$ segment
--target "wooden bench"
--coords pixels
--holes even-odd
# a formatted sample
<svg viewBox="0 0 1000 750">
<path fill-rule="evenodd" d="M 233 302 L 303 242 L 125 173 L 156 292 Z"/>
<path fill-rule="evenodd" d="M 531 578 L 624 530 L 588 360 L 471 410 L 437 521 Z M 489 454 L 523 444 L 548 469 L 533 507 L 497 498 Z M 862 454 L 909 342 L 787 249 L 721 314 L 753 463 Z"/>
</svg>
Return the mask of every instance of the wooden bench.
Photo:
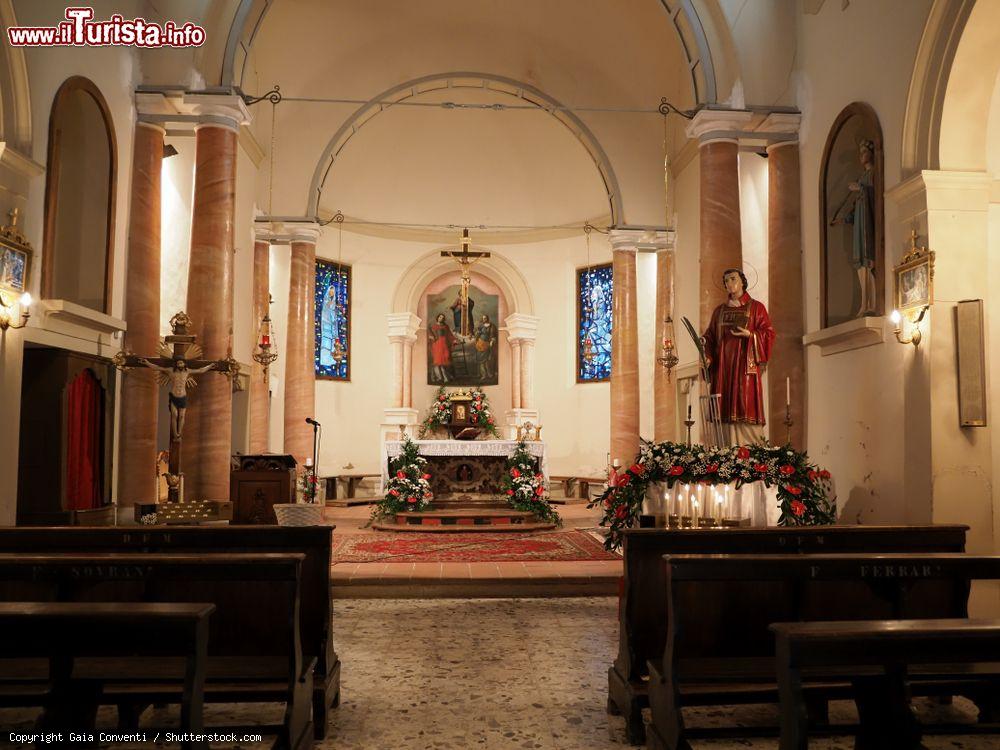
<svg viewBox="0 0 1000 750">
<path fill-rule="evenodd" d="M 805 689 L 810 673 L 850 670 L 860 721 L 856 747 L 860 750 L 874 750 L 889 747 L 921 748 L 922 732 L 909 704 L 908 666 L 984 664 L 1000 662 L 1000 620 L 935 619 L 930 620 L 837 621 L 771 624 L 776 640 L 776 666 L 780 697 L 781 725 L 780 750 L 806 750 L 808 746 L 808 719 L 805 709 Z M 881 670 L 876 675 L 870 673 L 872 667 Z"/>
<path fill-rule="evenodd" d="M 300 553 L 267 553 L 155 554 L 133 553 L 44 554 L 4 553 L 0 555 L 0 601 L 214 602 L 216 609 L 210 624 L 204 695 L 208 702 L 283 702 L 286 708 L 281 726 L 254 726 L 263 732 L 277 732 L 277 745 L 292 750 L 312 747 L 313 737 L 310 702 L 315 654 L 303 655 L 300 642 L 299 605 L 301 571 L 305 556 Z M 101 703 L 117 704 L 122 728 L 136 727 L 143 708 L 153 703 L 183 703 L 184 661 L 128 659 L 104 659 L 77 659 L 74 676 L 103 682 Z M 4 682 L 23 682 L 26 676 L 45 682 L 46 669 L 30 663 L 16 664 Z"/>
<path fill-rule="evenodd" d="M 327 499 L 337 499 L 337 479 L 344 480 L 347 484 L 345 495 L 346 500 L 355 498 L 355 489 L 357 484 L 367 478 L 379 478 L 382 474 L 374 473 L 369 473 L 365 474 L 345 474 L 326 476 L 326 495 Z"/>
<path fill-rule="evenodd" d="M 22 602 L 0 602 L 0 660 L 38 658 L 48 659 L 48 682 L 39 690 L 29 682 L 8 687 L 20 706 L 44 706 L 45 710 L 38 725 L 38 729 L 93 729 L 103 687 L 99 680 L 81 681 L 73 677 L 74 662 L 82 657 L 128 657 L 143 660 L 153 657 L 173 657 L 185 661 L 181 700 L 180 731 L 199 733 L 203 730 L 203 704 L 210 616 L 215 610 L 214 604 L 162 603 Z"/>
<path fill-rule="evenodd" d="M 306 556 L 302 568 L 300 608 L 301 639 L 303 652 L 317 657 L 313 683 L 313 719 L 316 739 L 325 739 L 331 708 L 339 705 L 340 687 L 340 661 L 335 651 L 332 635 L 332 613 L 330 597 L 332 556 L 331 535 L 333 527 L 284 527 L 259 525 L 245 526 L 228 525 L 201 527 L 133 527 L 93 528 L 58 527 L 36 528 L 24 527 L 0 528 L 0 552 L 223 552 L 301 552 Z"/>
<path fill-rule="evenodd" d="M 852 554 L 828 555 L 666 555 L 666 598 L 669 616 L 667 639 L 662 659 L 649 665 L 649 698 L 652 716 L 647 745 L 654 750 L 689 748 L 688 738 L 698 736 L 741 735 L 745 728 L 692 729 L 684 724 L 683 707 L 778 702 L 774 640 L 769 628 L 775 622 L 846 620 L 966 618 L 971 580 L 1000 578 L 1000 558 L 957 554 Z M 965 695 L 988 711 L 1000 685 L 1000 664 L 988 672 L 968 673 L 928 669 L 911 675 L 914 694 Z M 834 670 L 811 674 L 804 696 L 817 709 L 813 718 L 824 724 L 828 699 L 854 697 L 849 672 Z"/>
<path fill-rule="evenodd" d="M 795 527 L 752 529 L 633 529 L 625 531 L 623 537 L 624 576 L 619 612 L 619 647 L 617 656 L 609 671 L 608 711 L 625 715 L 627 737 L 632 744 L 641 744 L 646 740 L 641 710 L 648 705 L 647 662 L 659 660 L 663 654 L 668 625 L 665 570 L 662 555 L 672 553 L 721 553 L 800 554 L 814 552 L 964 552 L 967 526 L 930 525 L 926 526 L 851 526 Z M 737 637 L 740 629 L 734 625 L 728 637 Z"/>
</svg>

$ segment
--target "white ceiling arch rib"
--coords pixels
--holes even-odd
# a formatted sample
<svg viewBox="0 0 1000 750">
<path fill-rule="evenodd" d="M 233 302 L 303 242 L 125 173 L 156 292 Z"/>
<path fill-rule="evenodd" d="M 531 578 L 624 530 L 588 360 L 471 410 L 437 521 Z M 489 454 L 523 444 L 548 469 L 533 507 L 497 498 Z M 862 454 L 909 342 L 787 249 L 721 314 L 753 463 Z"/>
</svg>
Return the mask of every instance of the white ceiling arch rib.
<svg viewBox="0 0 1000 750">
<path fill-rule="evenodd" d="M 542 91 L 526 83 L 501 76 L 474 72 L 453 72 L 424 76 L 395 86 L 379 94 L 356 110 L 338 129 L 328 143 L 318 161 L 310 184 L 307 205 L 307 215 L 317 216 L 324 183 L 339 155 L 354 135 L 377 115 L 391 108 L 393 104 L 435 91 L 466 88 L 488 90 L 519 99 L 549 113 L 573 135 L 587 151 L 600 175 L 608 198 L 609 210 L 614 224 L 623 218 L 622 196 L 617 176 L 606 152 L 590 129 L 572 112 Z"/>
</svg>

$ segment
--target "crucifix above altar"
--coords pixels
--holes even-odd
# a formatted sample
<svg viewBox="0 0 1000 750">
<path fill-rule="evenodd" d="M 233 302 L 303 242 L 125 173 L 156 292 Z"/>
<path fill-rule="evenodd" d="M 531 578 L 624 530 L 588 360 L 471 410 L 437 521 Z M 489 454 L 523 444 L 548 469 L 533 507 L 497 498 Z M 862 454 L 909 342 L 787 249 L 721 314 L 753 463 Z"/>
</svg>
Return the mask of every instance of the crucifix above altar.
<svg viewBox="0 0 1000 750">
<path fill-rule="evenodd" d="M 490 257 L 491 253 L 483 251 L 470 252 L 471 239 L 467 227 L 463 232 L 461 240 L 462 251 L 442 251 L 440 256 L 455 259 L 461 270 L 461 288 L 459 298 L 452 307 L 455 314 L 456 332 L 463 336 L 470 336 L 475 326 L 472 318 L 469 300 L 469 289 L 471 278 L 469 270 L 471 266 L 483 259 Z"/>
</svg>

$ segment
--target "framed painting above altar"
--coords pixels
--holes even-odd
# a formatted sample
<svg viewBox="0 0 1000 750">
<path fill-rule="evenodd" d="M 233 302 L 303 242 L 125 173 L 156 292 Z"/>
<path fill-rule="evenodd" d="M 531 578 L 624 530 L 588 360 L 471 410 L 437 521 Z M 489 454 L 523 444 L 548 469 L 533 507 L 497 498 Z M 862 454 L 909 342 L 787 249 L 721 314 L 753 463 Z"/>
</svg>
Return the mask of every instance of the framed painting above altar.
<svg viewBox="0 0 1000 750">
<path fill-rule="evenodd" d="M 499 332 L 497 326 L 499 311 L 499 296 L 485 293 L 473 285 L 469 287 L 468 302 L 463 304 L 460 285 L 456 284 L 427 296 L 428 343 L 427 348 L 428 385 L 483 386 L 498 384 L 498 354 Z"/>
</svg>

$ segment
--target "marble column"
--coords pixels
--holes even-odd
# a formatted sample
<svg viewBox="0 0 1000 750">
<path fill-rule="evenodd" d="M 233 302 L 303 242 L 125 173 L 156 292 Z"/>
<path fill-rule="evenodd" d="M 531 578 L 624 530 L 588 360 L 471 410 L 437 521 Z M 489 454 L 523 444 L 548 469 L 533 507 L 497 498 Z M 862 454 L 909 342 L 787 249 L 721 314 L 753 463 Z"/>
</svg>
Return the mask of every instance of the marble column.
<svg viewBox="0 0 1000 750">
<path fill-rule="evenodd" d="M 777 142 L 768 147 L 768 259 L 769 313 L 777 336 L 767 370 L 769 405 L 767 418 L 771 443 L 782 444 L 788 439 L 793 447 L 799 450 L 805 450 L 805 375 L 802 337 L 804 332 L 799 144 L 794 141 Z M 786 427 L 786 395 L 790 387 L 789 413 L 793 424 L 790 430 Z"/>
<path fill-rule="evenodd" d="M 616 458 L 624 465 L 630 465 L 638 453 L 640 408 L 639 399 L 637 294 L 636 285 L 636 249 L 630 236 L 612 230 L 610 238 L 613 251 L 613 315 L 610 393 L 610 455 L 613 462 Z"/>
<path fill-rule="evenodd" d="M 253 360 L 249 382 L 250 419 L 249 432 L 249 450 L 252 455 L 267 452 L 269 444 L 270 415 L 269 400 L 269 384 L 265 379 L 263 365 Z M 269 311 L 269 265 L 270 243 L 268 234 L 258 231 L 255 239 L 253 271 L 253 306 L 251 331 L 253 336 L 252 353 L 257 351 L 261 321 Z"/>
<path fill-rule="evenodd" d="M 726 299 L 721 279 L 724 271 L 729 268 L 742 268 L 742 256 L 738 156 L 739 133 L 752 117 L 747 111 L 700 110 L 688 125 L 687 136 L 699 139 L 700 185 L 700 223 L 699 322 L 701 331 L 707 327 L 715 307 Z"/>
<path fill-rule="evenodd" d="M 405 378 L 404 369 L 404 336 L 392 336 L 390 339 L 392 349 L 393 367 L 393 385 L 392 408 L 401 408 L 405 406 L 404 397 L 404 382 Z"/>
<path fill-rule="evenodd" d="M 304 420 L 315 417 L 315 382 L 314 359 L 315 337 L 315 253 L 319 230 L 316 226 L 295 227 L 291 243 L 291 251 L 284 395 L 284 451 L 294 457 L 300 466 L 313 455 L 313 428 Z"/>
<path fill-rule="evenodd" d="M 413 350 L 421 324 L 421 318 L 409 312 L 391 313 L 387 315 L 388 339 L 392 348 L 392 368 L 393 376 L 390 406 L 384 409 L 383 421 L 380 427 L 380 449 L 385 440 L 397 440 L 401 430 L 407 430 L 409 434 L 416 436 L 414 428 L 418 423 L 418 412 L 413 407 L 413 395 L 412 370 Z"/>
<path fill-rule="evenodd" d="M 657 442 L 677 440 L 676 399 L 676 377 L 655 359 L 662 355 L 664 339 L 672 337 L 676 353 L 677 342 L 676 337 L 680 327 L 680 321 L 675 321 L 672 332 L 665 320 L 674 317 L 674 250 L 664 249 L 657 252 L 656 315 L 654 322 L 656 333 L 654 341 L 654 376 L 653 380 L 654 400 L 654 438 Z"/>
<path fill-rule="evenodd" d="M 157 353 L 160 319 L 161 177 L 164 137 L 164 128 L 139 120 L 135 129 L 131 182 L 127 272 L 125 287 L 125 318 L 127 325 L 125 348 L 146 357 Z M 157 498 L 156 474 L 158 391 L 156 373 L 145 368 L 131 369 L 123 378 L 121 398 L 120 467 L 117 502 L 121 506 L 154 502 Z"/>
<path fill-rule="evenodd" d="M 519 409 L 521 406 L 521 342 L 517 339 L 509 338 L 509 343 L 511 354 L 511 409 Z"/>
<path fill-rule="evenodd" d="M 187 303 L 187 312 L 193 323 L 193 330 L 205 359 L 218 360 L 230 356 L 232 324 L 232 259 L 237 135 L 235 130 L 214 124 L 201 126 L 196 130 L 196 161 Z M 219 373 L 209 372 L 199 377 L 197 387 L 189 390 L 187 414 L 183 438 L 183 472 L 185 476 L 185 500 L 228 499 L 231 444 L 231 387 L 228 379 Z"/>
<path fill-rule="evenodd" d="M 517 428 L 527 422 L 537 425 L 541 424 L 534 393 L 534 350 L 539 319 L 535 316 L 527 313 L 512 313 L 506 317 L 504 324 L 511 349 L 511 409 L 504 414 L 508 435 L 512 440 L 516 435 Z"/>
</svg>

